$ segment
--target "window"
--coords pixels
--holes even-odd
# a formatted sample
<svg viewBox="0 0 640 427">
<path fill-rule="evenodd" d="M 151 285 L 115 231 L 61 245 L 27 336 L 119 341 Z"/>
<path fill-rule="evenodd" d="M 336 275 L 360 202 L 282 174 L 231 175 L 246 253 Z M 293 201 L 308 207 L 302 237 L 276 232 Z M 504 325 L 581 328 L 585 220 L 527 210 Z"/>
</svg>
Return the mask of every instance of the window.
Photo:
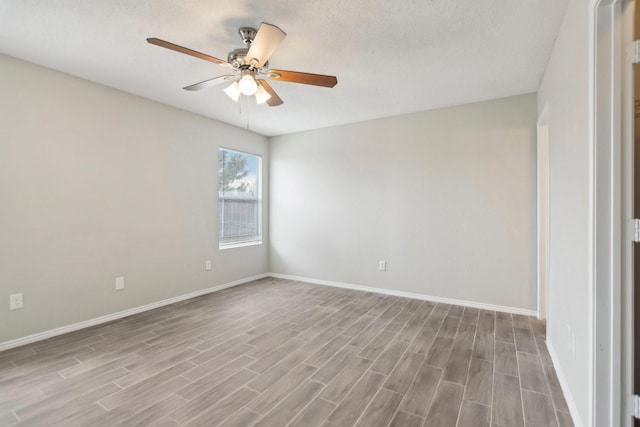
<svg viewBox="0 0 640 427">
<path fill-rule="evenodd" d="M 219 217 L 218 221 L 219 235 L 219 245 L 221 249 L 240 245 L 257 244 L 261 243 L 262 238 L 261 231 L 261 156 L 220 148 L 219 153 Z"/>
</svg>

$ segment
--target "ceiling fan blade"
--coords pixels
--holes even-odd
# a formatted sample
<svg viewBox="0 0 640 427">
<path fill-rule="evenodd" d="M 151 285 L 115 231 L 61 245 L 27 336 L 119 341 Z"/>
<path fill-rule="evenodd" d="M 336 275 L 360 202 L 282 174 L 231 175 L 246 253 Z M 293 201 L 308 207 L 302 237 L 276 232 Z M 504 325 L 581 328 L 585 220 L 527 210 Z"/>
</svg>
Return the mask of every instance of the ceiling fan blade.
<svg viewBox="0 0 640 427">
<path fill-rule="evenodd" d="M 283 103 L 282 99 L 278 96 L 271 86 L 267 83 L 267 81 L 260 79 L 257 80 L 261 85 L 271 96 L 265 103 L 270 106 L 277 106 L 283 104 Z"/>
<path fill-rule="evenodd" d="M 327 87 L 334 87 L 337 83 L 337 78 L 333 76 L 307 73 L 283 70 L 269 70 L 268 75 L 272 80 L 290 82 L 312 85 Z"/>
<path fill-rule="evenodd" d="M 277 48 L 286 35 L 281 29 L 273 25 L 262 22 L 246 56 L 246 60 L 250 61 L 255 58 L 258 62 L 256 67 L 262 67 Z"/>
<path fill-rule="evenodd" d="M 147 42 L 151 44 L 169 49 L 174 51 L 192 56 L 201 59 L 220 65 L 230 68 L 233 68 L 233 66 L 227 62 L 223 60 L 202 53 L 197 51 L 174 44 L 160 39 L 154 38 L 147 38 Z"/>
<path fill-rule="evenodd" d="M 234 75 L 225 75 L 203 81 L 183 88 L 184 90 L 193 91 L 198 91 L 204 89 L 235 79 L 238 76 Z"/>
</svg>

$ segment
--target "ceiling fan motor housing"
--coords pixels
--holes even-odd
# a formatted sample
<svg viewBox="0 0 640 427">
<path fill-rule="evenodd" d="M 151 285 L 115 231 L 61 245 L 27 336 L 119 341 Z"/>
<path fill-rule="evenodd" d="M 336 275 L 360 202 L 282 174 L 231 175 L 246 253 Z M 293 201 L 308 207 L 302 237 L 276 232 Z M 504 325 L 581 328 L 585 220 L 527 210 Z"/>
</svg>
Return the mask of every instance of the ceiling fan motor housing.
<svg viewBox="0 0 640 427">
<path fill-rule="evenodd" d="M 227 62 L 233 65 L 234 68 L 241 70 L 250 68 L 250 61 L 246 58 L 249 48 L 238 48 L 228 53 Z M 268 69 L 268 60 L 263 66 L 259 68 L 255 68 L 258 72 L 262 73 L 266 73 Z"/>
<path fill-rule="evenodd" d="M 245 63 L 245 59 L 249 49 L 247 48 L 238 48 L 228 53 L 227 61 L 232 64 L 235 68 L 239 68 Z"/>
</svg>

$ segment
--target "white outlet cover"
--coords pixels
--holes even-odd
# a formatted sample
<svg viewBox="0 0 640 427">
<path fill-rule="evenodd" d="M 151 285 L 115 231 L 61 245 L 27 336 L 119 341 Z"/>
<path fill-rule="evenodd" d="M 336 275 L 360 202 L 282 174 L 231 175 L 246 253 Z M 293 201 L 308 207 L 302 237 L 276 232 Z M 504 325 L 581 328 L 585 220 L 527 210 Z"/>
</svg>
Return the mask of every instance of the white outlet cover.
<svg viewBox="0 0 640 427">
<path fill-rule="evenodd" d="M 10 310 L 14 310 L 23 308 L 23 294 L 21 293 L 16 293 L 18 294 L 14 294 L 10 295 Z"/>
<path fill-rule="evenodd" d="M 124 289 L 125 285 L 125 278 L 123 277 L 118 277 L 116 278 L 115 279 L 115 288 L 116 290 L 120 290 Z"/>
<path fill-rule="evenodd" d="M 386 271 L 386 261 L 379 261 L 379 270 L 382 271 Z"/>
<path fill-rule="evenodd" d="M 205 270 L 208 271 L 212 269 L 212 265 L 211 260 L 206 260 L 205 265 Z"/>
</svg>

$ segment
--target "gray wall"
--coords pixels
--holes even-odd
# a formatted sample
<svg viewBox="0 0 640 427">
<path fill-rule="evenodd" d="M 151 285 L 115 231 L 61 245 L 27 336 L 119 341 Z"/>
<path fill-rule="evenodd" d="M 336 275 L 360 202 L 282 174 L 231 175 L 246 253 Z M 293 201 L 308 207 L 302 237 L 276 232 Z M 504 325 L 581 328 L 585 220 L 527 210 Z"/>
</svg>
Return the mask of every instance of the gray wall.
<svg viewBox="0 0 640 427">
<path fill-rule="evenodd" d="M 550 264 L 548 298 L 548 340 L 556 354 L 558 363 L 557 370 L 566 379 L 569 400 L 574 402 L 582 425 L 592 425 L 591 415 L 592 355 L 592 324 L 591 303 L 592 281 L 592 222 L 591 183 L 592 147 L 589 134 L 591 119 L 589 107 L 590 69 L 589 47 L 590 33 L 589 2 L 582 0 L 570 0 L 538 94 L 538 104 L 539 112 L 548 105 L 549 141 L 549 181 L 550 195 L 549 212 L 550 234 L 549 248 Z M 571 328 L 575 337 L 575 358 L 572 351 L 567 327 Z"/>
<path fill-rule="evenodd" d="M 267 272 L 268 260 L 267 241 L 264 245 L 219 251 L 217 245 L 217 150 L 219 145 L 260 154 L 264 157 L 264 193 L 268 195 L 268 141 L 264 137 L 208 119 L 5 56 L 0 56 L 0 218 L 0 342 L 48 330 Z M 25 309 L 9 311 L 8 294 L 24 292 Z M 114 277 L 126 276 L 126 290 L 114 291 Z M 213 271 L 204 272 L 205 259 L 213 260 Z M 267 237 L 268 207 L 265 199 L 264 232 Z"/>
<path fill-rule="evenodd" d="M 271 224 L 270 267 L 275 273 L 504 306 L 536 311 L 536 94 L 531 94 L 474 104 L 271 138 Z M 378 260 L 387 260 L 387 272 L 378 271 Z"/>
</svg>

